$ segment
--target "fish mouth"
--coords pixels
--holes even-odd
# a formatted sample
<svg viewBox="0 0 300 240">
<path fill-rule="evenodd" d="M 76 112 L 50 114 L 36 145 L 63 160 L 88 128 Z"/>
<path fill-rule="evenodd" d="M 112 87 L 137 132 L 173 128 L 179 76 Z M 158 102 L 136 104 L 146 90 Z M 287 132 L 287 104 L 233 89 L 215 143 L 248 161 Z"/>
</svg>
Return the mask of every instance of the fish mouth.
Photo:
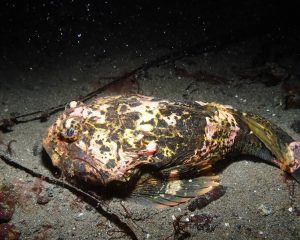
<svg viewBox="0 0 300 240">
<path fill-rule="evenodd" d="M 61 158 L 60 153 L 59 155 L 56 151 L 57 141 L 49 140 L 50 139 L 46 136 L 43 140 L 42 144 L 43 148 L 46 152 L 50 158 L 53 165 L 54 166 L 60 168 Z"/>
<path fill-rule="evenodd" d="M 55 142 L 44 139 L 43 142 L 43 147 L 49 156 L 54 166 L 60 169 L 62 174 L 66 177 L 79 182 L 86 182 L 92 185 L 99 186 L 105 186 L 105 185 L 109 178 L 109 174 L 106 172 L 101 170 L 97 165 L 97 161 L 93 158 L 86 152 L 79 148 L 74 144 L 67 143 L 63 141 L 57 140 Z"/>
</svg>

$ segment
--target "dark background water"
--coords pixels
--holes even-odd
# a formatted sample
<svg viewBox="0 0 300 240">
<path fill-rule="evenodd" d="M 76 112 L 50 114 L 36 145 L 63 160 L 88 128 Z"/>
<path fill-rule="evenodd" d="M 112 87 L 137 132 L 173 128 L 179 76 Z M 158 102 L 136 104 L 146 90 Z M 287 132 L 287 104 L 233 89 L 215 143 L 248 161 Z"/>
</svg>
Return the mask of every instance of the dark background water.
<svg viewBox="0 0 300 240">
<path fill-rule="evenodd" d="M 232 1 L 228 0 L 208 1 L 153 1 L 149 0 L 137 1 L 62 1 L 57 0 L 49 1 L 12 1 L 6 0 L 0 2 L 0 45 L 1 57 L 3 61 L 17 61 L 25 59 L 29 62 L 37 62 L 41 57 L 62 58 L 72 55 L 74 51 L 80 51 L 84 54 L 96 58 L 105 58 L 113 51 L 122 48 L 128 48 L 138 52 L 140 47 L 150 49 L 162 46 L 171 49 L 178 49 L 186 47 L 207 39 L 216 39 L 220 41 L 230 38 L 238 39 L 259 34 L 271 33 L 278 38 L 283 38 L 288 35 L 292 35 L 299 30 L 299 21 L 296 5 L 288 1 Z"/>
</svg>

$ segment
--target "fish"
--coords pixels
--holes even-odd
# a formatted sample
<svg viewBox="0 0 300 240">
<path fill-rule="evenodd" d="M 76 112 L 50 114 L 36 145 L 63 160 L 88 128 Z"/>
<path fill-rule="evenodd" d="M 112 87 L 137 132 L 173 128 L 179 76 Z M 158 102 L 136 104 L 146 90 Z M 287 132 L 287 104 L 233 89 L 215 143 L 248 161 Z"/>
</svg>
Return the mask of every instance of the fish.
<svg viewBox="0 0 300 240">
<path fill-rule="evenodd" d="M 175 206 L 208 193 L 220 186 L 220 178 L 213 169 L 224 160 L 233 158 L 239 155 L 244 155 L 257 158 L 272 164 L 289 173 L 300 183 L 300 142 L 295 140 L 279 127 L 273 123 L 255 114 L 240 111 L 230 106 L 217 103 L 194 102 L 169 100 L 135 94 L 129 95 L 101 96 L 87 102 L 72 101 L 47 130 L 43 139 L 43 147 L 51 159 L 53 165 L 59 169 L 67 180 L 85 186 L 92 186 L 100 191 L 109 192 L 117 195 L 121 192 L 130 195 L 143 196 L 153 202 L 155 206 Z"/>
</svg>

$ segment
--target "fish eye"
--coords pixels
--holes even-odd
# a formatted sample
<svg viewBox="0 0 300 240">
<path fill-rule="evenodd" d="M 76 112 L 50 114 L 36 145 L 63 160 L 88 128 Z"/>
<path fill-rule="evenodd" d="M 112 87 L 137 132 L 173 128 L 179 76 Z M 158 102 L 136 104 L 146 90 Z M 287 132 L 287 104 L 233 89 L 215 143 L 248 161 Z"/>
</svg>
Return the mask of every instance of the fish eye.
<svg viewBox="0 0 300 240">
<path fill-rule="evenodd" d="M 60 139 L 70 143 L 78 140 L 81 130 L 80 125 L 78 119 L 72 117 L 64 120 L 61 124 L 59 132 L 59 137 Z"/>
<path fill-rule="evenodd" d="M 66 130 L 66 134 L 68 137 L 72 137 L 73 136 L 75 131 L 74 128 L 71 127 Z"/>
</svg>

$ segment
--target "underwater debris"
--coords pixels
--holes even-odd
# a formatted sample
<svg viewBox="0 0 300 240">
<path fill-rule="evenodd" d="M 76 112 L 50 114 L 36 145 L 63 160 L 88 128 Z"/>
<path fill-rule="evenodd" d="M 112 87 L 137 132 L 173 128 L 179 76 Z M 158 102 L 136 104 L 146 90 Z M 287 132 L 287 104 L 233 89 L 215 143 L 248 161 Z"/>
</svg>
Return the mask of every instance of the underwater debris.
<svg viewBox="0 0 300 240">
<path fill-rule="evenodd" d="M 207 214 L 203 213 L 204 214 L 191 215 L 190 220 L 191 224 L 192 222 L 192 227 L 196 227 L 198 231 L 212 232 L 214 231 L 218 224 L 215 220 L 219 216 Z"/>
<path fill-rule="evenodd" d="M 0 239 L 11 240 L 15 240 L 19 239 L 20 235 L 19 231 L 16 228 L 10 221 L 14 213 L 15 209 L 16 202 L 16 198 L 13 185 L 8 184 L 4 184 L 0 185 Z"/>
<path fill-rule="evenodd" d="M 44 191 L 43 181 L 44 181 L 43 177 L 41 178 L 36 178 L 34 181 L 33 185 L 31 189 L 35 194 L 36 196 L 36 200 L 37 204 L 44 205 L 48 203 L 51 199 L 46 192 L 47 191 Z"/>
<path fill-rule="evenodd" d="M 20 239 L 21 234 L 20 233 L 13 224 L 9 223 L 4 223 L 0 224 L 0 239 L 7 240 L 16 240 Z"/>
<path fill-rule="evenodd" d="M 53 229 L 52 225 L 46 224 L 44 225 L 42 225 L 40 229 L 32 236 L 34 240 L 41 240 L 48 239 L 49 237 L 49 233 L 51 229 Z"/>
<path fill-rule="evenodd" d="M 296 183 L 295 179 L 294 179 L 289 175 L 285 173 L 283 173 L 283 175 L 284 181 L 287 187 L 289 196 L 290 204 L 290 206 L 288 210 L 294 215 L 298 215 L 299 213 L 299 212 L 296 206 L 295 201 L 295 191 Z"/>
<path fill-rule="evenodd" d="M 14 140 L 10 140 L 7 145 L 7 152 L 11 155 L 15 154 L 14 153 L 12 146 L 12 143 L 16 143 L 18 141 Z"/>
<path fill-rule="evenodd" d="M 218 199 L 223 196 L 226 192 L 227 187 L 221 185 L 216 187 L 211 191 L 195 198 L 196 199 L 192 200 L 188 207 L 189 210 L 192 211 L 196 211 L 194 210 L 199 209 L 203 208 L 212 202 Z"/>
<path fill-rule="evenodd" d="M 184 220 L 181 219 L 186 216 L 187 216 L 187 213 L 180 215 L 176 217 L 174 215 L 173 217 L 173 221 L 172 223 L 173 227 L 173 231 L 174 231 L 172 235 L 169 236 L 165 239 L 170 239 L 172 236 L 174 239 L 183 240 L 190 237 L 191 235 L 189 231 L 187 230 L 188 226 L 188 221 Z"/>
<path fill-rule="evenodd" d="M 33 156 L 37 156 L 42 154 L 42 147 L 40 142 L 39 141 L 35 141 L 35 142 L 32 148 L 32 152 Z"/>
<path fill-rule="evenodd" d="M 0 120 L 0 130 L 3 132 L 8 132 L 12 131 L 12 128 L 15 124 L 16 126 L 17 121 L 15 117 L 10 117 L 12 118 L 5 118 Z"/>
<path fill-rule="evenodd" d="M 7 222 L 9 222 L 11 219 L 14 213 L 15 209 L 16 199 L 13 186 L 11 185 L 7 185 L 4 184 L 0 185 L 0 223 Z"/>
<path fill-rule="evenodd" d="M 269 87 L 277 85 L 284 81 L 290 77 L 290 73 L 284 68 L 273 62 L 268 62 L 263 65 L 263 66 L 248 68 L 241 69 L 233 67 L 232 70 L 235 74 L 239 76 L 240 80 L 248 80 L 253 83 L 254 82 L 262 83 L 267 87 Z"/>
<path fill-rule="evenodd" d="M 128 73 L 126 73 L 119 77 L 111 77 L 110 79 L 116 80 L 114 79 L 120 79 L 120 81 L 112 82 L 112 84 L 109 84 L 107 88 L 103 91 L 107 94 L 113 94 L 117 95 L 124 94 L 130 94 L 139 93 L 139 85 L 138 80 L 137 80 L 135 75 L 128 75 Z M 95 87 L 97 89 L 101 88 L 103 86 L 100 81 L 101 80 L 98 80 Z M 99 78 L 102 79 L 108 79 L 105 77 L 103 78 Z"/>
<path fill-rule="evenodd" d="M 257 209 L 259 213 L 263 216 L 267 216 L 273 213 L 273 210 L 271 206 L 268 206 L 264 204 L 261 204 Z"/>
<path fill-rule="evenodd" d="M 47 110 L 43 112 L 42 112 L 39 118 L 41 122 L 43 122 L 47 121 L 50 116 L 50 114 Z"/>
<path fill-rule="evenodd" d="M 192 78 L 195 82 L 207 82 L 215 85 L 224 84 L 228 84 L 229 82 L 229 80 L 223 77 L 217 76 L 203 71 L 199 70 L 195 72 L 189 72 L 185 69 L 179 67 L 175 67 L 175 73 L 177 76 L 184 77 Z"/>
<path fill-rule="evenodd" d="M 195 214 L 188 215 L 187 211 L 186 213 L 180 215 L 175 217 L 174 215 L 172 216 L 173 220 L 172 222 L 173 228 L 173 234 L 164 239 L 169 239 L 173 237 L 175 239 L 185 239 L 190 237 L 191 235 L 190 231 L 193 229 L 197 229 L 199 231 L 209 232 L 213 232 L 215 230 L 219 223 L 215 221 L 218 217 L 219 216 L 202 213 L 204 214 L 199 214 L 193 215 Z"/>
<path fill-rule="evenodd" d="M 2 132 L 0 132 L 0 145 L 2 145 L 6 147 L 6 151 L 5 149 L 6 153 L 7 153 L 11 155 L 15 154 L 14 153 L 12 146 L 12 144 L 16 142 L 16 140 L 10 140 L 6 145 L 4 138 L 4 136 Z"/>
</svg>

